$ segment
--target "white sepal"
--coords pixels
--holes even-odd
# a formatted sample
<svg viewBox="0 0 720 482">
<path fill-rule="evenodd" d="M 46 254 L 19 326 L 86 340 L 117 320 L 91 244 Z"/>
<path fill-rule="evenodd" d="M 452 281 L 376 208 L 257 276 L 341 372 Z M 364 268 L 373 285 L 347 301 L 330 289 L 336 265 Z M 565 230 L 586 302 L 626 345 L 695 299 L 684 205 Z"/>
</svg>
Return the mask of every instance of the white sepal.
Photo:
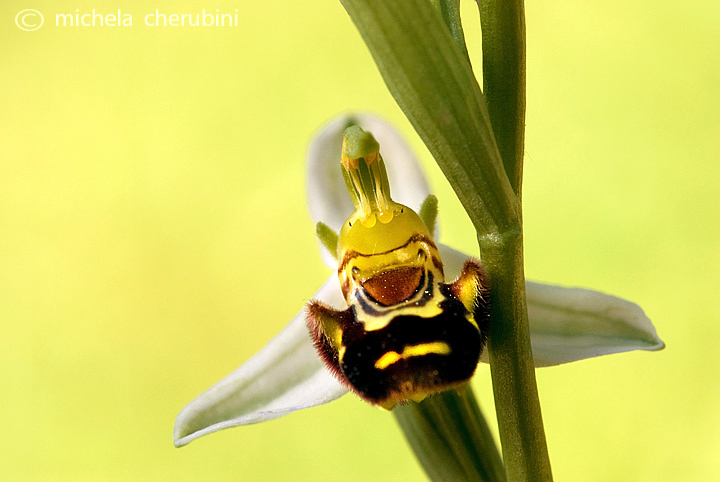
<svg viewBox="0 0 720 482">
<path fill-rule="evenodd" d="M 526 292 L 534 362 L 536 367 L 551 366 L 599 356 L 637 350 L 655 351 L 664 348 L 664 344 L 657 334 L 655 327 L 639 306 L 629 301 L 596 291 L 582 288 L 572 288 L 533 282 L 526 282 Z"/>
<path fill-rule="evenodd" d="M 324 404 L 339 398 L 348 391 L 328 372 L 317 354 L 305 326 L 305 313 L 303 309 L 288 326 L 268 343 L 264 348 L 236 370 L 199 396 L 182 410 L 175 421 L 174 440 L 176 446 L 182 446 L 199 437 L 222 429 L 271 420 L 301 409 Z M 345 306 L 337 278 L 334 274 L 316 293 L 315 298 L 337 307 Z"/>
<path fill-rule="evenodd" d="M 661 350 L 664 346 L 652 323 L 638 305 L 614 296 L 583 288 L 570 288 L 528 281 L 526 287 L 529 324 L 534 362 L 536 367 L 551 366 L 599 356 L 636 350 Z M 458 276 L 464 262 L 469 257 L 461 252 L 440 244 L 439 249 L 445 268 L 447 279 L 451 281 Z M 481 361 L 488 362 L 487 351 L 482 356 Z"/>
</svg>

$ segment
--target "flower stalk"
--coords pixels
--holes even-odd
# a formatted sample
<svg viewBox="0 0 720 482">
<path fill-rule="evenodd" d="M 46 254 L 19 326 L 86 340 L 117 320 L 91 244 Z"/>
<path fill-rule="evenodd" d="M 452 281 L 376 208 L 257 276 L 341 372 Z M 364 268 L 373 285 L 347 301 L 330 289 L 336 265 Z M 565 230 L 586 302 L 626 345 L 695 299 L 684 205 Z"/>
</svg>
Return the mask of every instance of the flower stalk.
<svg viewBox="0 0 720 482">
<path fill-rule="evenodd" d="M 553 480 L 536 383 L 530 339 L 524 272 L 522 224 L 522 217 L 517 231 L 508 233 L 500 239 L 479 234 L 478 241 L 491 281 L 491 291 L 494 295 L 490 311 L 495 314 L 490 330 L 488 347 L 499 428 L 507 474 L 510 480 L 547 481 Z M 476 0 L 480 11 L 483 51 L 483 87 L 491 124 L 507 176 L 520 204 L 521 203 L 525 124 L 526 87 L 525 70 L 525 24 L 523 0 Z"/>
<path fill-rule="evenodd" d="M 479 236 L 484 264 L 491 280 L 491 307 L 492 319 L 488 340 L 488 350 L 499 430 L 508 481 L 551 481 L 552 477 L 536 384 L 528 321 L 523 263 L 522 235 L 519 231 L 499 239 Z"/>
<path fill-rule="evenodd" d="M 450 390 L 429 398 L 422 402 L 396 407 L 395 416 L 414 452 L 431 480 L 448 481 L 504 482 L 506 479 L 503 464 L 492 435 L 475 399 L 472 389 L 469 385 L 462 393 Z"/>
</svg>

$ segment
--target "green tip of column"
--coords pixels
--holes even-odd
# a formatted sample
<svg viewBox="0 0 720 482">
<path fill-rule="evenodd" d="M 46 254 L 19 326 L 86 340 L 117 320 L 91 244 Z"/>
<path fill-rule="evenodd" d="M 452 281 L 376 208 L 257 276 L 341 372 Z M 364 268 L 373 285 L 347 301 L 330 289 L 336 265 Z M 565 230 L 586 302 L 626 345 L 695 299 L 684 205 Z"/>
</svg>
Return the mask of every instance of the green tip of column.
<svg viewBox="0 0 720 482">
<path fill-rule="evenodd" d="M 357 159 L 366 157 L 379 151 L 379 144 L 371 133 L 364 131 L 361 127 L 354 125 L 347 128 L 344 132 L 344 155 L 351 159 Z"/>
</svg>

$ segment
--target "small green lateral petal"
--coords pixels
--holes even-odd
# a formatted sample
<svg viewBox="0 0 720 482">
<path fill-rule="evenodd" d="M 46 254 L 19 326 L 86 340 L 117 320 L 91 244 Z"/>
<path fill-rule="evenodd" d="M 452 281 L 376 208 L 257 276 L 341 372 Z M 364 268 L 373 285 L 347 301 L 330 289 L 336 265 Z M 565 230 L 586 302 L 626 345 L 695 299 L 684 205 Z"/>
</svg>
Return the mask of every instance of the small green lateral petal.
<svg viewBox="0 0 720 482">
<path fill-rule="evenodd" d="M 336 260 L 338 256 L 337 252 L 338 242 L 338 234 L 328 226 L 322 222 L 318 222 L 316 225 L 316 235 L 321 243 Z"/>
<path fill-rule="evenodd" d="M 429 231 L 431 238 L 435 239 L 435 233 L 436 221 L 438 213 L 438 201 L 436 196 L 431 194 L 426 197 L 421 206 L 418 214 L 425 224 Z"/>
</svg>

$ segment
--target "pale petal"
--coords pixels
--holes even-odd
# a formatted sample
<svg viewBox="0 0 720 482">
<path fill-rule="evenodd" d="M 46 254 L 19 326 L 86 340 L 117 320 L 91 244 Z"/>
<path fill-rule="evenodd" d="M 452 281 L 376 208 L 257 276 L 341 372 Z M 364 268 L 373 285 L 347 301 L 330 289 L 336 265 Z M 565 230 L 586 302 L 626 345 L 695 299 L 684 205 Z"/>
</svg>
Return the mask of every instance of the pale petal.
<svg viewBox="0 0 720 482">
<path fill-rule="evenodd" d="M 636 350 L 661 350 L 664 346 L 652 323 L 638 305 L 616 297 L 588 289 L 563 287 L 528 281 L 526 287 L 529 323 L 534 361 L 536 367 L 550 366 L 610 354 Z M 459 273 L 464 262 L 470 256 L 441 244 L 439 248 L 448 280 L 454 279 Z M 486 351 L 480 361 L 488 362 Z"/>
<path fill-rule="evenodd" d="M 302 310 L 285 329 L 268 343 L 263 349 L 235 371 L 199 396 L 182 410 L 176 420 L 174 432 L 175 446 L 182 446 L 199 437 L 222 429 L 271 420 L 295 411 L 327 403 L 340 397 L 348 391 L 328 372 L 317 354 L 307 331 Z M 337 276 L 333 275 L 313 297 L 339 308 L 346 306 L 341 294 Z"/>
<path fill-rule="evenodd" d="M 414 155 L 400 134 L 389 124 L 377 116 L 365 113 L 350 113 L 335 118 L 320 130 L 311 141 L 307 157 L 307 195 L 309 211 L 314 222 L 323 222 L 338 232 L 346 219 L 353 211 L 353 205 L 341 173 L 340 160 L 343 132 L 348 125 L 355 123 L 373 134 L 380 144 L 380 151 L 385 161 L 392 198 L 396 201 L 417 210 L 430 192 L 427 182 Z M 325 248 L 321 246 L 324 261 L 335 270 L 337 263 Z"/>
</svg>

